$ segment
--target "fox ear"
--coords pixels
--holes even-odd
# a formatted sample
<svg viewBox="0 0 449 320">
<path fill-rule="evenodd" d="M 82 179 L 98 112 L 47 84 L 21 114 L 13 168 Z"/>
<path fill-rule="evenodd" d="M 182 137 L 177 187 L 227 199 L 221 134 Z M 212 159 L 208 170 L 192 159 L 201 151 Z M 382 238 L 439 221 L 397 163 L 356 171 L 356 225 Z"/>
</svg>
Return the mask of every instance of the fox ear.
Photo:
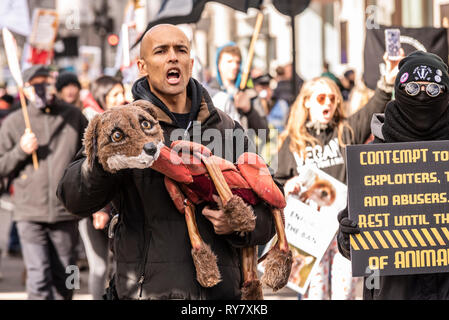
<svg viewBox="0 0 449 320">
<path fill-rule="evenodd" d="M 137 100 L 130 104 L 141 108 L 148 113 L 156 120 L 157 120 L 157 114 L 155 108 L 151 102 L 144 100 Z"/>
<path fill-rule="evenodd" d="M 83 142 L 85 147 L 85 151 L 87 158 L 88 164 L 90 169 L 92 169 L 97 156 L 97 135 L 98 125 L 100 121 L 100 115 L 96 115 L 89 123 L 88 127 L 86 129 L 84 134 L 84 138 Z"/>
</svg>

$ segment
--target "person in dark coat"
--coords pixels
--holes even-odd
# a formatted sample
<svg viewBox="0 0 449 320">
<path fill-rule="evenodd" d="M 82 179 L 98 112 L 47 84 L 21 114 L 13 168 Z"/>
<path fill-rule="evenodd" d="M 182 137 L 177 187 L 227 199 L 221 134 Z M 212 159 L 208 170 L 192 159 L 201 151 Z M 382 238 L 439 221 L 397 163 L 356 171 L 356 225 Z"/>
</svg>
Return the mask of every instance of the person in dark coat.
<svg viewBox="0 0 449 320">
<path fill-rule="evenodd" d="M 17 224 L 27 276 L 26 285 L 29 299 L 71 299 L 76 284 L 66 285 L 67 268 L 76 267 L 76 253 L 75 248 L 78 241 L 77 217 L 69 213 L 55 195 L 57 185 L 65 169 L 81 147 L 84 130 L 87 125 L 87 121 L 79 109 L 55 98 L 52 93 L 49 69 L 41 65 L 36 65 L 24 71 L 25 92 L 29 101 L 27 108 L 32 131 L 26 130 L 22 110 L 13 111 L 3 122 L 0 129 L 0 176 L 12 175 L 14 188 L 13 201 L 14 205 L 13 218 Z M 33 151 L 37 154 L 39 168 L 35 170 L 32 160 Z"/>
<path fill-rule="evenodd" d="M 218 265 L 223 280 L 214 287 L 204 288 L 196 280 L 195 268 L 191 256 L 191 246 L 184 217 L 178 212 L 165 188 L 163 175 L 151 169 L 127 169 L 114 174 L 106 173 L 97 161 L 90 170 L 85 157 L 80 153 L 73 163 L 68 167 L 58 186 L 58 196 L 69 210 L 78 216 L 88 216 L 110 202 L 119 213 L 119 221 L 115 233 L 113 246 L 116 262 L 116 273 L 108 291 L 108 297 L 123 299 L 240 299 L 242 280 L 241 272 L 240 247 L 263 244 L 269 241 L 275 232 L 274 223 L 268 208 L 262 203 L 253 207 L 257 217 L 255 230 L 245 234 L 234 232 L 224 220 L 223 211 L 200 205 L 196 206 L 196 222 L 204 240 L 218 257 Z M 249 141 L 241 126 L 224 113 L 215 108 L 206 90 L 191 76 L 193 61 L 190 57 L 190 44 L 185 34 L 176 26 L 163 24 L 150 29 L 142 40 L 140 57 L 138 64 L 141 73 L 146 75 L 135 82 L 132 89 L 134 98 L 148 100 L 155 108 L 158 120 L 164 132 L 165 143 L 169 146 L 174 139 L 192 139 L 205 145 L 218 138 L 224 149 L 214 151 L 216 155 L 234 162 L 241 152 L 249 149 Z M 215 138 L 201 132 L 216 133 Z M 200 132 L 200 137 L 195 138 L 194 132 Z M 226 129 L 232 134 L 225 134 Z M 79 192 L 72 192 L 75 187 Z"/>
<path fill-rule="evenodd" d="M 374 143 L 388 143 L 422 141 L 449 140 L 449 80 L 448 67 L 441 58 L 434 54 L 420 51 L 415 51 L 400 62 L 398 75 L 395 82 L 395 100 L 388 103 L 384 114 L 374 114 L 371 124 L 371 130 L 374 136 Z M 433 274 L 381 276 L 379 280 L 379 287 L 370 289 L 364 284 L 363 298 L 367 300 L 402 299 L 418 300 L 429 299 L 449 299 L 449 273 L 436 273 Z M 350 259 L 350 234 L 360 233 L 356 223 L 348 218 L 348 212 L 347 208 L 339 213 L 340 228 L 337 236 L 339 250 L 346 258 Z"/>
</svg>

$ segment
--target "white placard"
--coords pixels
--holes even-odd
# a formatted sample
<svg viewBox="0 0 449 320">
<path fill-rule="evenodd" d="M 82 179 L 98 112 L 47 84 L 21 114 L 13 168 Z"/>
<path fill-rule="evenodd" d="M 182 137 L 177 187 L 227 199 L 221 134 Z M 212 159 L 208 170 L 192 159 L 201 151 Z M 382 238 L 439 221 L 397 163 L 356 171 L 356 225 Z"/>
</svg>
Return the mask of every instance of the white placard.
<svg viewBox="0 0 449 320">
<path fill-rule="evenodd" d="M 18 58 L 18 53 L 16 41 L 13 36 L 7 28 L 3 28 L 2 32 L 3 36 L 3 40 L 6 54 L 9 68 L 12 75 L 18 87 L 23 87 L 23 81 Z"/>
<path fill-rule="evenodd" d="M 339 226 L 337 218 L 338 212 L 345 208 L 347 197 L 347 186 L 314 166 L 304 166 L 299 168 L 299 178 L 301 189 L 299 194 L 286 196 L 287 205 L 284 209 L 286 235 L 293 254 L 293 262 L 291 275 L 287 286 L 303 295 L 306 291 L 310 282 L 310 276 L 314 274 L 324 254 L 335 236 Z M 265 248 L 266 253 L 275 242 L 271 241 Z M 258 267 L 263 273 L 263 263 Z"/>
</svg>

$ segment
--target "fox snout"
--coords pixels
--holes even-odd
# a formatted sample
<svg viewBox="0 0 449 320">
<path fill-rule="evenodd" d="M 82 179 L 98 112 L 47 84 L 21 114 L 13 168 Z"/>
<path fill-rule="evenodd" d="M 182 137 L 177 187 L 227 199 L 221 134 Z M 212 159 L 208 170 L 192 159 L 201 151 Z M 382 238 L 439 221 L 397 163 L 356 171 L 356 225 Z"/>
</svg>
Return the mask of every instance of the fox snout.
<svg viewBox="0 0 449 320">
<path fill-rule="evenodd" d="M 146 154 L 151 155 L 149 156 L 154 156 L 156 154 L 157 150 L 157 146 L 152 142 L 148 143 L 146 143 L 143 148 Z"/>
</svg>

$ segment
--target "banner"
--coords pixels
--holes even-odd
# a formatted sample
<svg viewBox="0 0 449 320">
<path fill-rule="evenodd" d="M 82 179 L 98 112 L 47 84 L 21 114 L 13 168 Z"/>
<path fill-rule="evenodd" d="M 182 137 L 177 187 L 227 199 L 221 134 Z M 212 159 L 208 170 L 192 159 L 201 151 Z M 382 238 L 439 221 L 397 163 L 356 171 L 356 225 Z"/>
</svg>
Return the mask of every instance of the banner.
<svg viewBox="0 0 449 320">
<path fill-rule="evenodd" d="M 146 31 L 159 24 L 180 24 L 195 23 L 199 21 L 205 6 L 207 2 L 216 2 L 230 7 L 235 10 L 247 13 L 248 8 L 259 8 L 264 0 L 248 0 L 244 1 L 238 0 L 163 0 L 155 18 L 148 23 L 146 29 L 133 46 L 134 48 L 141 40 Z"/>
<path fill-rule="evenodd" d="M 287 205 L 284 210 L 286 235 L 293 254 L 293 262 L 292 269 L 287 286 L 301 294 L 305 293 L 309 285 L 312 275 L 316 273 L 319 263 L 334 237 L 338 229 L 337 213 L 346 206 L 347 190 L 345 185 L 317 168 L 312 166 L 304 166 L 298 170 L 301 187 L 299 194 L 287 196 Z M 269 250 L 270 246 L 276 242 L 274 238 L 265 248 L 265 252 Z M 259 266 L 260 272 L 264 270 L 263 262 Z"/>
<path fill-rule="evenodd" d="M 439 55 L 447 64 L 448 60 L 448 47 L 447 28 L 441 28 L 426 27 L 418 28 L 389 27 L 381 26 L 377 29 L 367 29 L 364 50 L 364 69 L 363 80 L 368 87 L 374 90 L 380 77 L 380 70 L 385 68 L 383 57 L 385 50 L 385 29 L 390 28 L 395 28 L 400 29 L 400 39 L 401 45 L 407 55 L 417 50 L 427 51 Z"/>
<path fill-rule="evenodd" d="M 24 47 L 22 61 L 22 69 L 26 69 L 36 64 L 43 64 L 45 65 L 50 64 L 54 54 L 53 49 L 58 30 L 58 14 L 56 10 L 44 9 L 36 8 L 33 13 L 32 28 L 31 34 L 30 34 Z"/>
<path fill-rule="evenodd" d="M 98 77 L 101 75 L 101 48 L 94 46 L 79 46 L 79 53 L 78 64 L 77 68 L 79 75 L 79 79 L 84 89 L 89 87 L 87 86 Z"/>
<path fill-rule="evenodd" d="M 31 31 L 31 27 L 28 7 L 27 0 L 2 0 L 0 3 L 0 27 L 3 28 L 5 27 L 12 31 L 24 36 L 28 36 Z"/>
<path fill-rule="evenodd" d="M 357 222 L 361 233 L 350 238 L 353 276 L 366 276 L 376 270 L 381 276 L 449 272 L 449 141 L 431 141 L 425 142 L 347 146 L 348 202 L 349 216 L 351 220 Z"/>
</svg>

